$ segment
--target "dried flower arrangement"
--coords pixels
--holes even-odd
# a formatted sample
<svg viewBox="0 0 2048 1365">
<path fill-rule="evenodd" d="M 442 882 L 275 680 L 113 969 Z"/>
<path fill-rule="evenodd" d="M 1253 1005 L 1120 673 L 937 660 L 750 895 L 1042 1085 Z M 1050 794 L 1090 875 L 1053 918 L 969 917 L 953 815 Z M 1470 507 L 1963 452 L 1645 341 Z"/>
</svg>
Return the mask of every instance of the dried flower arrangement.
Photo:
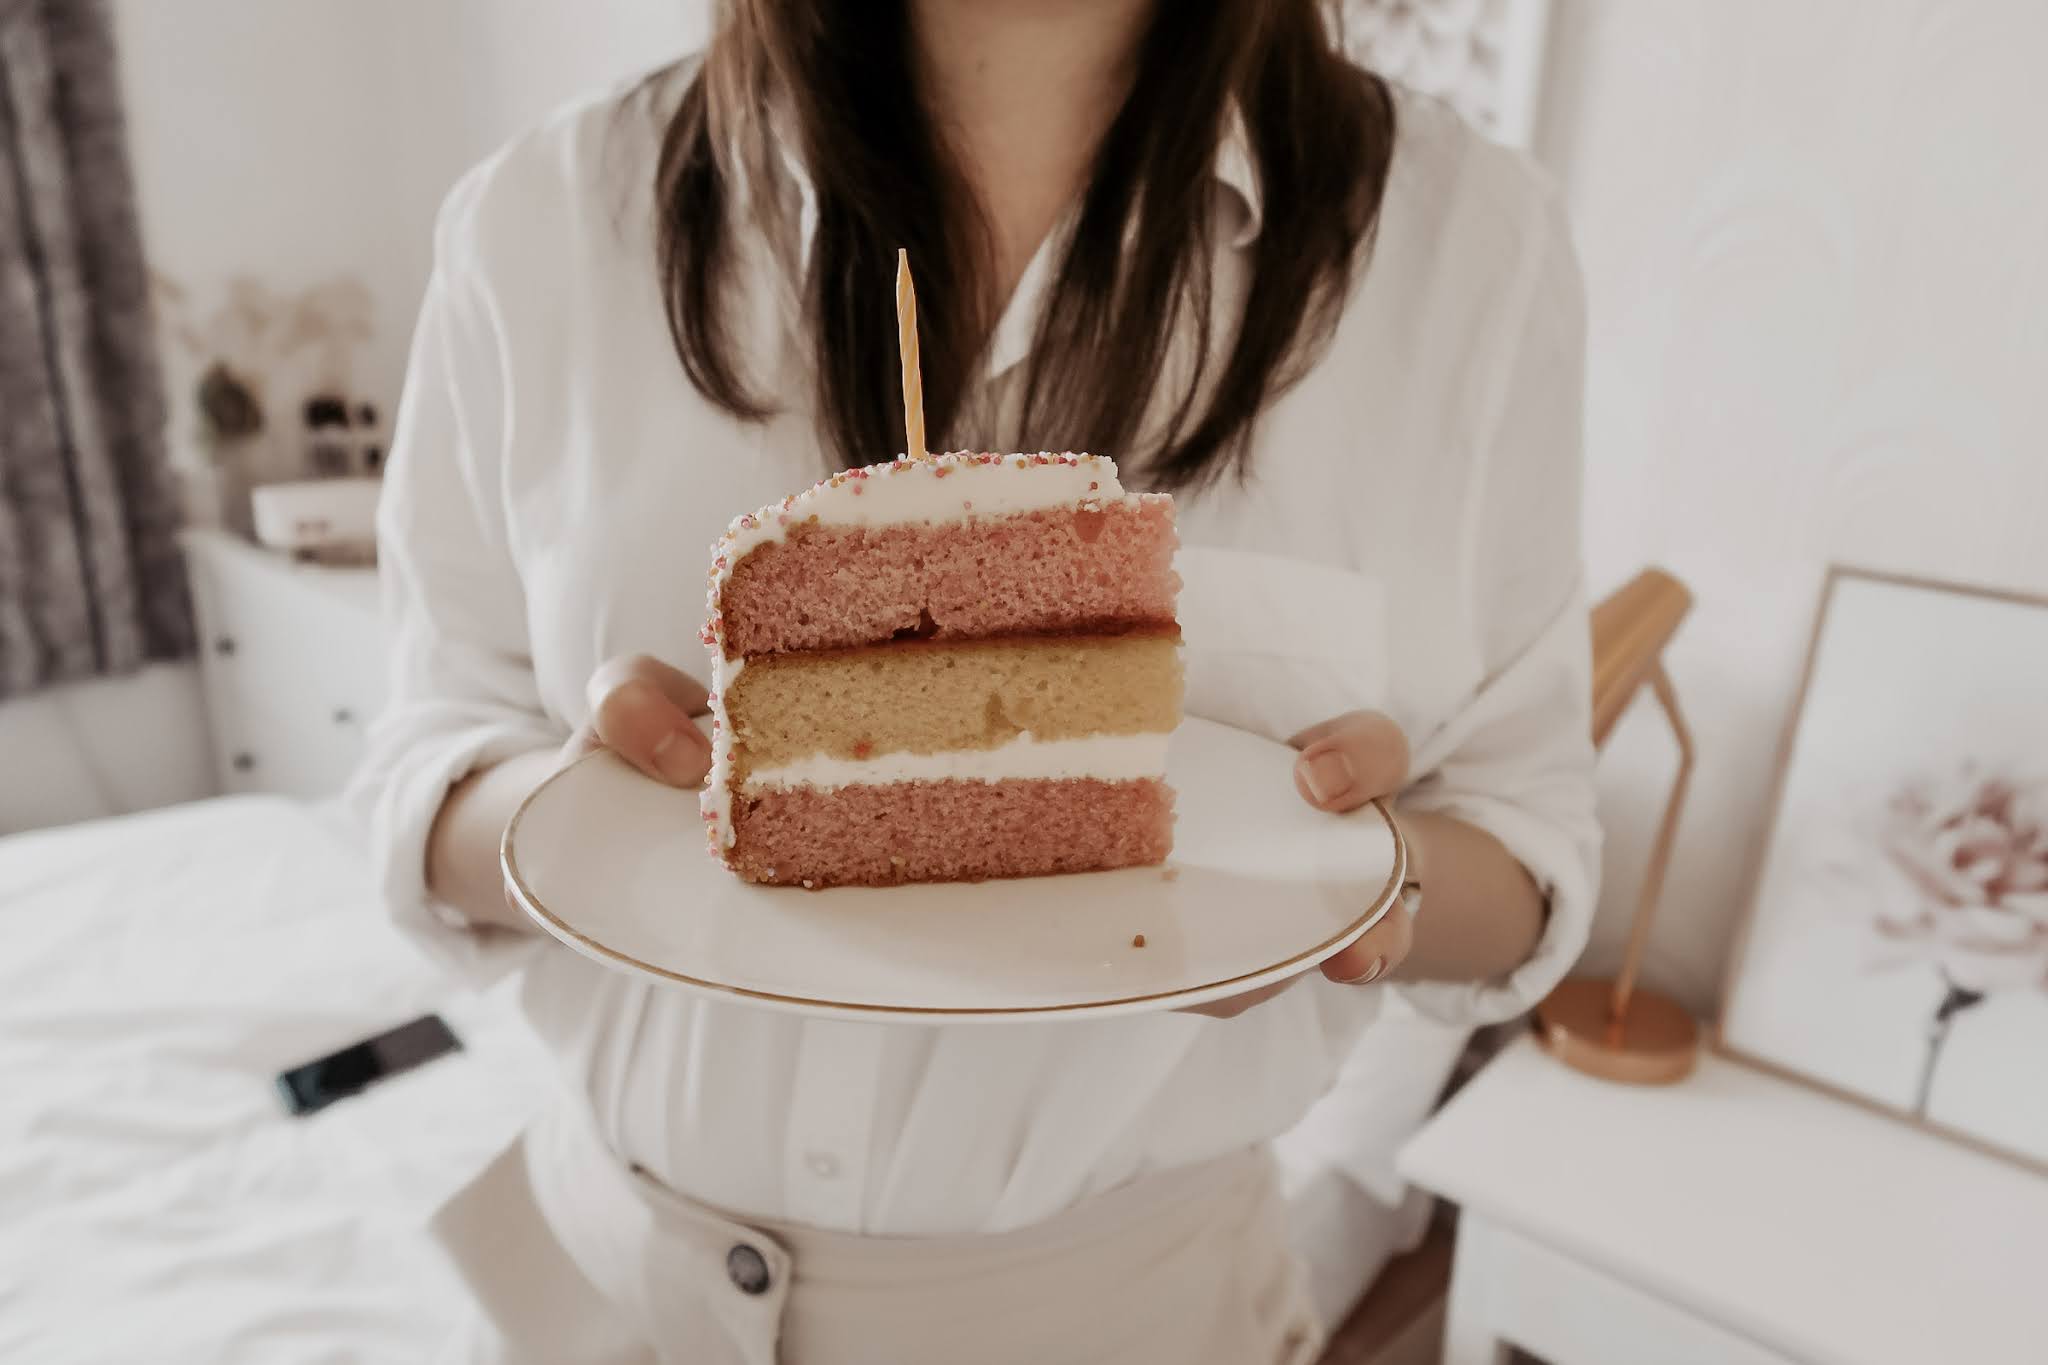
<svg viewBox="0 0 2048 1365">
<path fill-rule="evenodd" d="M 217 305 L 203 311 L 189 288 L 158 272 L 152 275 L 157 316 L 171 351 L 198 368 L 192 392 L 196 442 L 208 468 L 183 470 L 187 476 L 204 475 L 212 490 L 199 497 L 217 517 L 246 534 L 250 529 L 248 491 L 258 484 L 298 478 L 374 473 L 382 460 L 378 407 L 352 395 L 355 354 L 373 338 L 373 301 L 367 286 L 354 276 L 341 276 L 293 294 L 281 294 L 247 275 L 230 278 Z M 297 441 L 274 420 L 272 393 L 289 384 L 301 387 L 302 438 Z"/>
</svg>

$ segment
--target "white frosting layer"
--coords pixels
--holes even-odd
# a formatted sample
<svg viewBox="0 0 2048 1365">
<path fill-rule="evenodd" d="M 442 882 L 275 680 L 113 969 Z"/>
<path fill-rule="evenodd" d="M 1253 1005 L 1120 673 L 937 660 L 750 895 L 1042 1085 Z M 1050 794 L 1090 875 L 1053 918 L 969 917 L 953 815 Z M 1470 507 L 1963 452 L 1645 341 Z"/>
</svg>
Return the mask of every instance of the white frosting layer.
<svg viewBox="0 0 2048 1365">
<path fill-rule="evenodd" d="M 1084 779 L 1122 781 L 1164 777 L 1169 736 L 1165 733 L 1113 734 L 1041 742 L 1026 732 L 997 748 L 920 754 L 901 752 L 854 760 L 816 754 L 792 763 L 755 769 L 740 788 L 745 792 L 796 787 L 830 790 L 849 785 L 921 781 L 968 780 L 979 781 Z"/>
<path fill-rule="evenodd" d="M 1052 507 L 1118 499 L 1124 495 L 1113 460 L 1088 454 L 997 454 L 956 452 L 921 460 L 901 459 L 836 474 L 781 502 L 734 519 L 719 550 L 733 563 L 760 544 L 782 539 L 790 527 L 814 520 L 821 525 L 876 526 L 1006 515 Z"/>
<path fill-rule="evenodd" d="M 722 699 L 740 672 L 744 660 L 726 658 L 720 605 L 723 589 L 740 560 L 760 546 L 781 541 L 797 525 L 881 526 L 1016 515 L 1060 506 L 1091 507 L 1125 498 L 1114 462 L 1102 456 L 1070 453 L 1004 454 L 957 452 L 920 460 L 905 459 L 838 473 L 783 501 L 735 519 L 715 548 L 708 584 L 708 618 L 701 637 L 712 653 L 713 761 L 701 805 L 713 847 L 721 852 L 732 844 L 732 747 Z"/>
<path fill-rule="evenodd" d="M 755 515 L 756 526 L 744 527 L 745 518 L 736 519 L 732 529 L 741 530 L 734 547 L 742 553 L 767 539 L 779 539 L 787 527 L 814 517 L 823 525 L 876 526 L 1006 515 L 1052 507 L 1118 499 L 1123 493 L 1113 461 L 1094 455 L 994 455 L 958 452 L 923 460 L 899 460 L 838 475 Z"/>
</svg>

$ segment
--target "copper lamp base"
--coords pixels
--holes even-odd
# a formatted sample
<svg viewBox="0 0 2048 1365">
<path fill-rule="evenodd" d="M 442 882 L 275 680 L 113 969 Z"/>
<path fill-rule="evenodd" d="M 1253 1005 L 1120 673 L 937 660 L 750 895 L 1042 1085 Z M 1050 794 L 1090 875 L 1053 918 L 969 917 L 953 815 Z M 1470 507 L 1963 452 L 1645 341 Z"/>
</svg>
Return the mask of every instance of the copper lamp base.
<svg viewBox="0 0 2048 1365">
<path fill-rule="evenodd" d="M 1554 1056 L 1575 1069 L 1608 1080 L 1630 1084 L 1672 1084 L 1684 1079 L 1694 1069 L 1699 1049 L 1699 1030 L 1693 1018 L 1675 1002 L 1654 992 L 1634 991 L 1620 1020 L 1613 1018 L 1614 982 L 1595 979 L 1575 979 L 1564 982 L 1535 1009 L 1538 1040 Z"/>
</svg>

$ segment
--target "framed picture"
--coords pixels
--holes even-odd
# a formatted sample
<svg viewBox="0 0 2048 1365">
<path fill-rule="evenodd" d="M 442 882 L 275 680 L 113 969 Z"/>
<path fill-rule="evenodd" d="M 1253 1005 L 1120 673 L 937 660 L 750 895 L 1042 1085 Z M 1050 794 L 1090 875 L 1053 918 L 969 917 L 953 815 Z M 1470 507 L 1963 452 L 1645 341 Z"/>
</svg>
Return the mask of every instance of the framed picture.
<svg viewBox="0 0 2048 1365">
<path fill-rule="evenodd" d="M 1774 811 L 1751 905 L 1737 941 L 1719 1028 L 1722 1050 L 2048 1170 L 2048 601 L 1838 568 L 1831 573 L 1781 764 Z"/>
<path fill-rule="evenodd" d="M 1534 131 L 1552 0 L 1347 0 L 1342 10 L 1345 42 L 1355 59 L 1379 74 L 1446 101 L 1483 134 L 1507 145 L 1527 148 Z"/>
</svg>

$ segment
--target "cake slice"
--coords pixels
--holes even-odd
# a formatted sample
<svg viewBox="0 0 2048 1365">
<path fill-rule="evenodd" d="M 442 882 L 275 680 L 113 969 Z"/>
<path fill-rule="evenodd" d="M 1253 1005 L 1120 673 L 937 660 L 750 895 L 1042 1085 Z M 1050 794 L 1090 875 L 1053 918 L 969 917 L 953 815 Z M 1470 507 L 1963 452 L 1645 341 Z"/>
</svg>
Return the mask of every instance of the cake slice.
<svg viewBox="0 0 2048 1365">
<path fill-rule="evenodd" d="M 1160 863 L 1171 849 L 1172 796 L 1164 780 L 1167 739 L 1179 721 L 1182 693 L 1172 499 L 1123 493 L 1112 461 L 1093 455 L 955 454 L 852 469 L 734 523 L 714 551 L 705 639 L 713 654 L 713 766 L 702 803 L 713 852 L 748 881 L 816 887 L 1027 876 Z"/>
</svg>

